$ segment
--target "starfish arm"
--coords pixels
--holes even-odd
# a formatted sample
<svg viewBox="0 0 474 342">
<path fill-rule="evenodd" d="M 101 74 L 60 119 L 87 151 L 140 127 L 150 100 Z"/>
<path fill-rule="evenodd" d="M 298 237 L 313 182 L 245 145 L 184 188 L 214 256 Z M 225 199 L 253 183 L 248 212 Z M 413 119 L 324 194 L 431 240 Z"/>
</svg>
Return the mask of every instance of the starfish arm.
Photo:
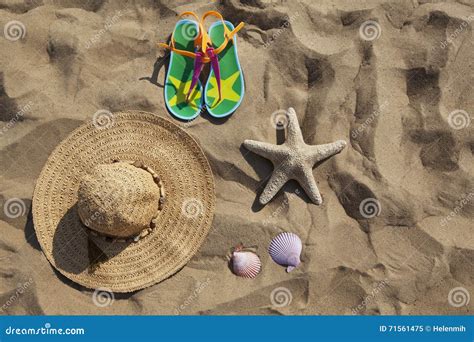
<svg viewBox="0 0 474 342">
<path fill-rule="evenodd" d="M 344 140 L 339 140 L 332 143 L 324 144 L 320 145 L 310 146 L 311 161 L 313 165 L 318 162 L 334 155 L 338 153 L 344 149 L 347 144 Z"/>
<path fill-rule="evenodd" d="M 260 204 L 264 205 L 268 203 L 277 193 L 289 179 L 288 175 L 281 169 L 275 169 L 271 177 L 266 186 L 259 199 Z"/>
<path fill-rule="evenodd" d="M 322 198 L 318 188 L 311 169 L 307 168 L 298 173 L 295 178 L 308 196 L 315 204 L 320 205 L 322 202 Z"/>
<path fill-rule="evenodd" d="M 245 140 L 243 144 L 245 148 L 263 157 L 272 161 L 274 165 L 278 165 L 285 158 L 284 147 L 281 145 L 276 145 L 268 143 L 251 140 Z"/>
<path fill-rule="evenodd" d="M 302 133 L 300 128 L 295 110 L 291 107 L 287 110 L 288 123 L 287 126 L 287 143 L 291 146 L 299 145 L 300 144 L 304 144 L 304 141 Z"/>
</svg>

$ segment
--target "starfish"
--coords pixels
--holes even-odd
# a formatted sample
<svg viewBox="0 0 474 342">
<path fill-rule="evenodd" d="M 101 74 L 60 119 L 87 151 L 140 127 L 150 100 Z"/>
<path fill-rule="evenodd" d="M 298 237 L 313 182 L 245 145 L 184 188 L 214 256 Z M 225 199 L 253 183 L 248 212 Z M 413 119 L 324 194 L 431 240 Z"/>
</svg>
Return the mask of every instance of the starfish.
<svg viewBox="0 0 474 342">
<path fill-rule="evenodd" d="M 274 165 L 274 169 L 271 177 L 258 201 L 263 205 L 267 204 L 283 186 L 288 181 L 292 179 L 297 180 L 311 200 L 318 205 L 322 203 L 322 198 L 313 176 L 312 169 L 316 163 L 332 156 L 340 152 L 346 145 L 345 140 L 339 140 L 331 143 L 319 145 L 308 145 L 304 142 L 301 130 L 299 126 L 295 110 L 290 107 L 287 112 L 287 138 L 284 144 L 278 145 L 250 140 L 245 140 L 244 145 L 247 149 L 271 161 Z"/>
</svg>

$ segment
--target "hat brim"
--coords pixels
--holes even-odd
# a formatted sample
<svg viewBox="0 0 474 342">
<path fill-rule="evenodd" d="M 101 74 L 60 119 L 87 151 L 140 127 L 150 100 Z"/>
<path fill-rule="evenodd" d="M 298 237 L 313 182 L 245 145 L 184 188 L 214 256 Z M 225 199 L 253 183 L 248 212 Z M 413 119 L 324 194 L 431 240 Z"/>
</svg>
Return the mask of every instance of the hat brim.
<svg viewBox="0 0 474 342">
<path fill-rule="evenodd" d="M 105 288 L 115 292 L 131 292 L 150 286 L 167 278 L 182 268 L 199 249 L 211 227 L 215 206 L 214 182 L 210 166 L 198 143 L 185 131 L 170 121 L 150 113 L 135 111 L 114 113 L 103 128 L 92 122 L 83 124 L 58 145 L 48 159 L 37 181 L 33 198 L 33 221 L 38 240 L 46 257 L 57 270 L 68 278 L 88 288 Z M 166 193 L 166 202 L 157 219 L 157 224 L 152 233 L 137 242 L 129 243 L 105 241 L 101 236 L 93 238 L 80 220 L 76 208 L 78 187 L 82 176 L 98 164 L 109 163 L 116 159 L 142 162 L 150 166 L 162 179 Z"/>
</svg>

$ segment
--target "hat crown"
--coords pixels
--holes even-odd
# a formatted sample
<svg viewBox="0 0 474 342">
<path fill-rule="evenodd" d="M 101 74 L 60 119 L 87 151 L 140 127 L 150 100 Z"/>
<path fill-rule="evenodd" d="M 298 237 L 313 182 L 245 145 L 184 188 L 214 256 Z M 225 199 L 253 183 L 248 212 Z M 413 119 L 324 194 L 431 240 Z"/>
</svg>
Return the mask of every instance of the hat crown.
<svg viewBox="0 0 474 342">
<path fill-rule="evenodd" d="M 150 173 L 143 169 L 125 162 L 99 165 L 81 179 L 79 186 L 77 207 L 79 216 L 84 225 L 101 234 L 113 237 L 132 237 L 138 235 L 145 229 L 150 226 L 150 222 L 156 217 L 160 198 L 160 190 Z"/>
</svg>

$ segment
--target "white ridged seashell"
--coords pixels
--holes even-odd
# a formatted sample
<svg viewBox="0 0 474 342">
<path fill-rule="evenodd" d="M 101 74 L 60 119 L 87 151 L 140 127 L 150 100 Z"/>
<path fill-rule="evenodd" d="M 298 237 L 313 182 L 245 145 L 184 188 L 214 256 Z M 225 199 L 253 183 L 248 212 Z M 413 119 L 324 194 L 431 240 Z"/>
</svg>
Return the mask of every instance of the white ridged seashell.
<svg viewBox="0 0 474 342">
<path fill-rule="evenodd" d="M 248 278 L 254 278 L 260 273 L 261 267 L 261 262 L 259 257 L 253 252 L 236 250 L 232 255 L 232 267 L 234 274 L 235 274 L 241 277 Z"/>
<path fill-rule="evenodd" d="M 287 232 L 283 232 L 274 237 L 271 242 L 269 248 L 269 253 L 273 260 L 278 264 L 287 267 L 287 272 L 291 272 L 294 268 L 298 266 L 301 262 L 300 257 L 302 249 L 302 243 L 300 239 L 296 234 Z"/>
</svg>

